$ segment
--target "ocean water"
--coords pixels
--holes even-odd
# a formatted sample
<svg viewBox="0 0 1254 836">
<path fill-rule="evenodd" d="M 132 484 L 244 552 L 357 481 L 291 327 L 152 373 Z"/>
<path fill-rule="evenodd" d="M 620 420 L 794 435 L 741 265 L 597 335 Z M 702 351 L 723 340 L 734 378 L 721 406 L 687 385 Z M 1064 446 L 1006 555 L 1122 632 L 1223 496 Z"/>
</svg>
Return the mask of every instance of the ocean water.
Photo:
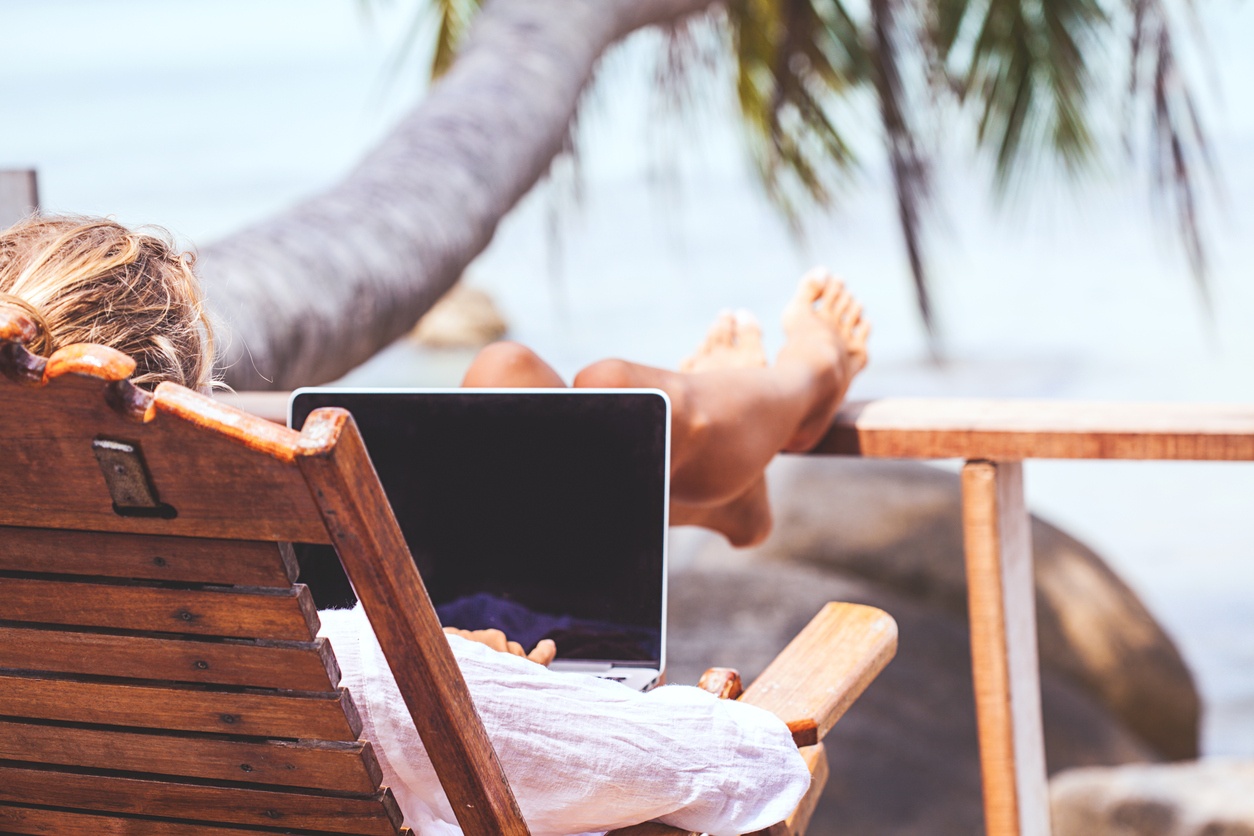
<svg viewBox="0 0 1254 836">
<path fill-rule="evenodd" d="M 1246 3 L 1199 8 L 1205 47 L 1186 65 L 1202 89 L 1218 176 L 1204 215 L 1211 256 L 1209 313 L 1191 280 L 1167 210 L 1152 210 L 1146 171 L 1112 152 L 1079 184 L 1044 168 L 1003 201 L 990 197 L 986 162 L 972 153 L 961 129 L 929 131 L 936 153 L 937 207 L 929 241 L 944 364 L 929 360 L 873 126 L 861 105 L 850 109 L 856 145 L 870 153 L 834 211 L 807 215 L 800 240 L 763 200 L 720 87 L 710 81 L 695 114 L 682 121 L 666 111 L 652 84 L 657 38 L 638 36 L 608 58 L 580 123 L 578 166 L 565 162 L 505 220 L 490 248 L 471 266 L 469 281 L 492 292 L 509 320 L 513 337 L 535 347 L 566 375 L 597 358 L 613 355 L 670 367 L 689 352 L 720 308 L 747 308 L 762 316 L 770 349 L 779 346 L 778 314 L 803 269 L 824 263 L 849 280 L 873 321 L 872 362 L 850 395 L 965 395 L 1155 401 L 1254 402 L 1254 100 L 1245 81 L 1254 75 L 1254 9 Z M 164 224 L 191 243 L 211 241 L 338 178 L 422 92 L 418 62 L 388 70 L 409 11 L 384 7 L 368 19 L 354 0 L 288 0 L 178 4 L 148 0 L 0 3 L 0 167 L 38 167 L 45 207 Z M 1179 641 L 1206 698 L 1205 751 L 1254 756 L 1254 514 L 1254 465 L 1174 463 L 1030 462 L 1026 489 L 1032 509 L 1093 545 L 1125 576 Z M 467 358 L 399 344 L 353 375 L 360 382 L 453 383 Z M 1099 137 L 1118 150 L 1119 124 L 1099 120 Z"/>
</svg>

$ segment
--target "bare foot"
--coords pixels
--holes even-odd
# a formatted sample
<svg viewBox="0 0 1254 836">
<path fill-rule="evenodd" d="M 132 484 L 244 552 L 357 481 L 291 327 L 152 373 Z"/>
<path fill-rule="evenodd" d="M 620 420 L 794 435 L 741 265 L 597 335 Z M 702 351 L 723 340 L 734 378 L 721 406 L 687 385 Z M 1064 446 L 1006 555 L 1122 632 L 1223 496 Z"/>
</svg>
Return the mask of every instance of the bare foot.
<svg viewBox="0 0 1254 836">
<path fill-rule="evenodd" d="M 771 530 L 773 522 L 765 476 L 759 476 L 746 492 L 724 504 L 710 507 L 687 506 L 677 502 L 672 502 L 670 524 L 675 525 L 694 525 L 716 531 L 726 537 L 732 546 L 740 548 L 757 545 L 766 539 Z"/>
<path fill-rule="evenodd" d="M 785 309 L 783 319 L 786 341 L 777 359 L 779 370 L 799 369 L 813 376 L 813 401 L 794 436 L 784 448 L 785 452 L 801 452 L 813 448 L 825 434 L 853 379 L 866 365 L 869 324 L 862 320 L 862 306 L 850 295 L 842 282 L 823 269 L 817 267 L 804 276 L 795 296 Z"/>
<path fill-rule="evenodd" d="M 760 368 L 768 366 L 762 341 L 760 324 L 749 311 L 723 311 L 710 329 L 705 340 L 695 353 L 680 364 L 679 371 L 686 373 L 694 373 L 741 368 Z"/>
<path fill-rule="evenodd" d="M 696 525 L 722 533 L 734 547 L 746 547 L 760 543 L 771 532 L 772 518 L 764 476 L 759 476 L 743 493 L 722 504 L 710 506 L 693 506 L 672 500 L 670 522 L 674 525 Z M 687 374 L 748 368 L 766 368 L 767 360 L 763 346 L 760 323 L 749 311 L 722 312 L 710 329 L 705 340 L 693 355 L 681 364 L 680 370 Z"/>
</svg>

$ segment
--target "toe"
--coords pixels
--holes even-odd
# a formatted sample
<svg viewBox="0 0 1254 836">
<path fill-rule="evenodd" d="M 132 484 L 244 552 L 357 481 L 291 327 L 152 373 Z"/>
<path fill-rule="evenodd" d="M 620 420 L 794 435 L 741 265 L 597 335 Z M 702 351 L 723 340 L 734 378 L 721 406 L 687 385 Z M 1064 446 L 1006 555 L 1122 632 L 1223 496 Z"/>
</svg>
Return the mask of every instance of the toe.
<svg viewBox="0 0 1254 836">
<path fill-rule="evenodd" d="M 734 315 L 729 309 L 721 312 L 710 329 L 707 338 L 707 346 L 711 348 L 731 345 L 735 342 L 736 330 L 736 320 Z"/>
<path fill-rule="evenodd" d="M 752 313 L 746 310 L 741 310 L 736 313 L 737 323 L 737 347 L 742 364 L 765 366 L 767 362 L 762 336 L 762 329 L 759 321 Z"/>
<path fill-rule="evenodd" d="M 855 300 L 847 292 L 843 291 L 822 308 L 828 319 L 829 323 L 841 333 L 848 333 L 845 324 L 849 312 Z"/>
<path fill-rule="evenodd" d="M 854 300 L 850 297 L 852 301 L 843 315 L 841 324 L 850 332 L 861 322 L 862 306 L 860 302 Z"/>
<path fill-rule="evenodd" d="M 870 331 L 870 323 L 865 321 L 860 321 L 852 329 L 849 342 L 850 348 L 853 351 L 865 354 Z"/>
<path fill-rule="evenodd" d="M 832 281 L 831 273 L 822 267 L 814 267 L 802 277 L 793 303 L 803 305 L 811 305 L 820 299 Z"/>
<path fill-rule="evenodd" d="M 762 337 L 761 326 L 755 315 L 750 311 L 742 309 L 735 312 L 735 334 L 738 345 L 751 348 L 755 346 L 761 347 Z"/>
<path fill-rule="evenodd" d="M 848 303 L 850 298 L 843 282 L 835 278 L 831 278 L 818 303 L 818 307 L 826 313 L 836 316 L 840 314 Z"/>
</svg>

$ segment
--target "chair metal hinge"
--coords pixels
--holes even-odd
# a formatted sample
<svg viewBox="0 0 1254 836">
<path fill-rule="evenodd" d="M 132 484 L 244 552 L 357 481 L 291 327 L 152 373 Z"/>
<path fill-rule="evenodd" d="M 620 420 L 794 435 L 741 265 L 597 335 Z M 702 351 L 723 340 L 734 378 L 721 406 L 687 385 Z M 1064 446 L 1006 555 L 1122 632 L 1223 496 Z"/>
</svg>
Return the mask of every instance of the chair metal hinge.
<svg viewBox="0 0 1254 836">
<path fill-rule="evenodd" d="M 138 445 L 133 443 L 97 438 L 92 441 L 92 447 L 112 499 L 114 512 L 122 516 L 135 516 L 169 518 L 177 517 L 177 511 L 171 506 L 160 501 Z"/>
</svg>

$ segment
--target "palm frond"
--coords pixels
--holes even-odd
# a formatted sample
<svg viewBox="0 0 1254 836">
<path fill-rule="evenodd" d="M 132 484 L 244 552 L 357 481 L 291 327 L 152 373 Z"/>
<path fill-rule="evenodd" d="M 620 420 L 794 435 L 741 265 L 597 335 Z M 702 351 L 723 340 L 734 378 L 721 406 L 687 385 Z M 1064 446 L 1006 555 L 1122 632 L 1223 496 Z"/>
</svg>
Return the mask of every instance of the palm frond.
<svg viewBox="0 0 1254 836">
<path fill-rule="evenodd" d="M 483 0 L 424 0 L 415 4 L 415 10 L 391 58 L 389 72 L 396 73 L 417 53 L 425 52 L 422 40 L 428 28 L 428 22 L 434 16 L 436 36 L 429 73 L 432 79 L 438 78 L 451 66 L 457 51 L 475 16 L 481 8 Z M 372 14 L 375 7 L 390 5 L 394 0 L 356 0 L 362 14 L 368 17 Z"/>
<path fill-rule="evenodd" d="M 910 265 L 919 312 L 929 336 L 932 353 L 936 356 L 936 327 L 930 295 L 926 261 L 923 252 L 923 214 L 930 197 L 929 166 L 909 117 L 908 95 L 900 66 L 903 35 L 901 0 L 871 0 L 871 14 L 873 46 L 870 51 L 872 70 L 886 142 L 900 225 Z"/>
<path fill-rule="evenodd" d="M 1069 170 L 1076 171 L 1089 159 L 1094 145 L 1086 113 L 1091 77 L 1090 65 L 1100 42 L 1098 36 L 1110 22 L 1096 0 L 986 0 L 978 6 L 959 0 L 940 0 L 931 30 L 939 54 L 951 67 L 957 63 L 958 92 L 962 99 L 975 99 L 978 108 L 977 141 L 994 153 L 997 186 L 1003 190 L 1031 155 L 1050 148 Z M 974 35 L 967 44 L 961 35 L 970 15 L 981 15 Z"/>
<path fill-rule="evenodd" d="M 835 190 L 856 164 L 855 156 L 829 110 L 834 102 L 865 80 L 867 62 L 858 27 L 839 0 L 733 0 L 728 5 L 727 19 L 736 65 L 737 94 L 751 152 L 769 196 L 796 226 L 802 205 L 812 202 L 820 206 L 829 205 Z"/>
<path fill-rule="evenodd" d="M 1128 0 L 1133 19 L 1128 89 L 1128 114 L 1134 113 L 1136 99 L 1145 95 L 1150 101 L 1150 155 L 1156 196 L 1172 204 L 1193 278 L 1207 311 L 1211 312 L 1206 251 L 1198 214 L 1199 193 L 1198 168 L 1211 172 L 1212 164 L 1206 133 L 1199 117 L 1194 97 L 1177 62 L 1173 31 L 1161 0 Z"/>
<path fill-rule="evenodd" d="M 482 4 L 482 0 L 435 0 L 431 4 L 438 17 L 438 31 L 435 51 L 432 62 L 431 75 L 433 79 L 442 75 L 451 65 L 461 42 L 469 28 L 472 21 Z"/>
</svg>

